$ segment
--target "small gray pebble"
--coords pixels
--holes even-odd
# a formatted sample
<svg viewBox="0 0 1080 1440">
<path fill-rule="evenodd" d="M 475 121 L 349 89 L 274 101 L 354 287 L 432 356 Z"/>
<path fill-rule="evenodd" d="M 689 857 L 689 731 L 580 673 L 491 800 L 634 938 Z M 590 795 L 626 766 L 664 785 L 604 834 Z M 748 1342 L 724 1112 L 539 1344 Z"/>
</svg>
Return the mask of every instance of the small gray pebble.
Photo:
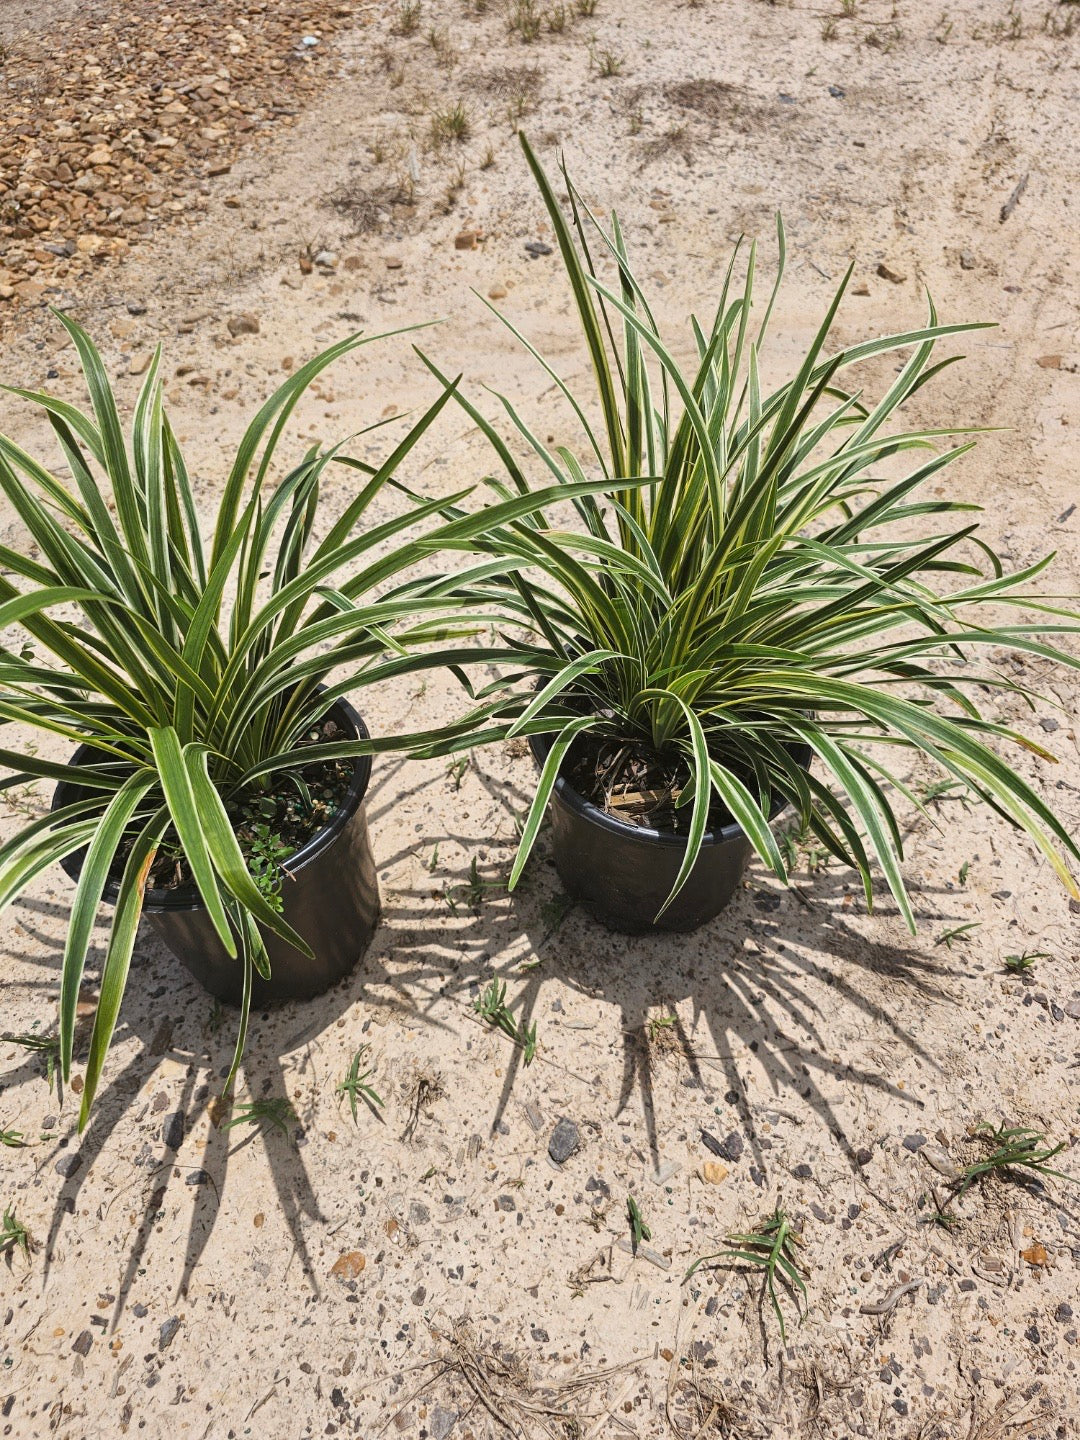
<svg viewBox="0 0 1080 1440">
<path fill-rule="evenodd" d="M 211 1175 L 206 1169 L 197 1169 L 192 1171 L 187 1175 L 185 1183 L 190 1186 L 196 1186 L 211 1183 Z"/>
<path fill-rule="evenodd" d="M 1039 724 L 1045 733 L 1051 734 L 1057 731 L 1060 727 L 1059 722 L 1055 719 L 1051 717 L 1044 717 L 1039 719 Z"/>
<path fill-rule="evenodd" d="M 458 1418 L 458 1412 L 435 1405 L 431 1413 L 428 1426 L 431 1440 L 447 1440 L 456 1425 Z"/>
<path fill-rule="evenodd" d="M 72 1348 L 74 1352 L 83 1357 L 88 1355 L 93 1343 L 93 1337 L 90 1331 L 87 1329 L 82 1331 L 74 1342 Z"/>
<path fill-rule="evenodd" d="M 927 1137 L 921 1134 L 917 1133 L 906 1136 L 902 1142 L 905 1149 L 913 1153 L 918 1152 L 923 1146 L 927 1144 Z"/>
<path fill-rule="evenodd" d="M 179 1149 L 183 1142 L 185 1135 L 185 1117 L 183 1112 L 177 1111 L 165 1116 L 162 1128 L 162 1139 L 165 1146 L 174 1151 Z"/>
<path fill-rule="evenodd" d="M 160 1351 L 164 1351 L 171 1343 L 181 1325 L 180 1317 L 174 1315 L 160 1325 L 158 1347 Z"/>
<path fill-rule="evenodd" d="M 1054 1316 L 1055 1320 L 1059 1323 L 1064 1323 L 1073 1317 L 1073 1308 L 1066 1302 L 1061 1302 L 1056 1308 Z"/>
<path fill-rule="evenodd" d="M 408 1215 L 409 1224 L 414 1226 L 428 1223 L 430 1220 L 430 1211 L 427 1205 L 421 1202 L 413 1201 L 410 1205 Z"/>
<path fill-rule="evenodd" d="M 411 1296 L 411 1300 L 414 1305 L 419 1306 L 423 1304 L 426 1298 L 426 1286 L 420 1285 L 414 1291 Z"/>
<path fill-rule="evenodd" d="M 516 1211 L 516 1205 L 514 1199 L 509 1195 L 504 1194 L 497 1197 L 496 1203 L 499 1210 L 506 1213 L 512 1213 Z"/>
<path fill-rule="evenodd" d="M 802 1163 L 794 1168 L 792 1173 L 795 1178 L 802 1179 L 809 1179 L 813 1177 L 813 1172 L 810 1164 Z"/>
<path fill-rule="evenodd" d="M 576 1124 L 564 1116 L 558 1121 L 549 1140 L 548 1153 L 553 1162 L 560 1165 L 564 1163 L 580 1148 L 581 1136 Z"/>
<path fill-rule="evenodd" d="M 56 1172 L 66 1179 L 75 1175 L 83 1164 L 81 1153 L 75 1152 L 61 1157 L 54 1166 Z"/>
</svg>

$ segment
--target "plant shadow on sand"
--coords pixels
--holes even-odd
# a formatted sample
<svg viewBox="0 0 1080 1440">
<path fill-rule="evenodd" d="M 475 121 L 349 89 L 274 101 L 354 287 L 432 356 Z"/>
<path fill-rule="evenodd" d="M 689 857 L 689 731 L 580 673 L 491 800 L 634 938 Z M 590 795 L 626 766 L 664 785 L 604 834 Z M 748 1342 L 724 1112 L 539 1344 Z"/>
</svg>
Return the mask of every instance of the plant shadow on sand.
<svg viewBox="0 0 1080 1440">
<path fill-rule="evenodd" d="M 246 1094 L 260 1102 L 290 1104 L 285 1061 L 355 1007 L 373 1002 L 438 1029 L 456 1029 L 458 1018 L 493 975 L 510 980 L 515 1017 L 522 1027 L 534 1022 L 544 989 L 562 986 L 618 1008 L 624 1048 L 617 1114 L 639 1093 L 654 1168 L 661 1160 L 655 1090 L 659 1063 L 648 1034 L 657 1011 L 674 1016 L 668 1048 L 686 1063 L 682 1085 L 722 1092 L 749 1140 L 757 1169 L 768 1174 L 737 1052 L 751 1051 L 778 1103 L 789 1093 L 803 1097 L 859 1176 L 854 1147 L 826 1091 L 840 1084 L 884 1093 L 916 1108 L 922 1103 L 876 1071 L 830 1060 L 829 1020 L 811 991 L 826 989 L 854 1025 L 880 1024 L 931 1069 L 936 1062 L 874 996 L 899 985 L 930 1001 L 947 1001 L 946 975 L 957 973 L 956 956 L 939 964 L 908 948 L 867 939 L 844 919 L 844 875 L 826 871 L 804 891 L 762 886 L 756 870 L 719 918 L 692 936 L 616 936 L 564 901 L 551 861 L 539 846 L 520 891 L 509 898 L 498 882 L 448 911 L 425 889 L 394 892 L 390 925 L 385 919 L 355 972 L 324 997 L 255 1012 L 243 1069 Z M 140 1044 L 98 1099 L 85 1134 L 78 1141 L 73 1113 L 39 1168 L 77 1154 L 55 1198 L 45 1248 L 46 1263 L 96 1164 L 109 1164 L 113 1188 L 104 1210 L 120 1204 L 132 1212 L 132 1240 L 115 1300 L 112 1326 L 121 1318 L 171 1185 L 197 1188 L 177 1294 L 183 1296 L 206 1249 L 221 1208 L 232 1153 L 261 1139 L 296 1257 L 314 1293 L 319 1293 L 304 1223 L 325 1221 L 303 1156 L 303 1115 L 287 1136 L 272 1127 L 223 1129 L 213 1107 L 228 1066 L 234 1011 L 220 1011 L 146 927 L 132 963 L 142 974 L 125 999 L 118 1036 Z M 54 996 L 59 983 L 64 906 L 25 898 L 17 908 L 43 974 L 25 984 Z M 165 1058 L 184 1068 L 179 1093 L 145 1102 L 137 1119 L 151 1121 L 139 1152 L 111 1158 L 106 1146 Z M 181 1161 L 164 1139 L 165 1108 L 181 1115 L 188 1135 L 207 1117 L 207 1140 L 199 1157 Z M 380 870 L 449 841 L 468 854 L 476 841 L 443 827 L 380 862 Z M 507 1069 L 489 1122 L 494 1132 L 502 1121 L 522 1065 L 522 1050 L 509 1046 Z M 524 793 L 481 772 L 479 783 L 502 803 L 528 803 Z M 40 1077 L 39 1060 L 31 1056 L 3 1078 L 6 1089 Z M 379 784 L 368 802 L 375 835 L 381 810 L 401 799 L 381 800 Z M 446 892 L 470 891 L 469 868 L 463 863 Z M 694 1010 L 690 1032 L 674 1009 L 688 999 Z M 522 959 L 538 962 L 523 977 L 517 967 Z M 296 1063 L 287 1076 L 295 1091 Z M 508 947 L 514 960 L 499 962 Z"/>
</svg>

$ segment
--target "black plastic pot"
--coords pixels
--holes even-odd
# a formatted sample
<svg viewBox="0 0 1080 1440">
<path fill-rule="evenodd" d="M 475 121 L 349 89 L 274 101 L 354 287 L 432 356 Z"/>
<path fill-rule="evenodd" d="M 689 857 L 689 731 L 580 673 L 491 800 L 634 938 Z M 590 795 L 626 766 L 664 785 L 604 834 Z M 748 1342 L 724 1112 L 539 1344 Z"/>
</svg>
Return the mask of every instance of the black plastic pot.
<svg viewBox="0 0 1080 1440">
<path fill-rule="evenodd" d="M 313 960 L 270 932 L 263 931 L 271 966 L 270 980 L 255 975 L 252 1000 L 258 1005 L 275 999 L 308 999 L 324 993 L 353 970 L 367 948 L 379 920 L 380 905 L 376 871 L 368 833 L 364 800 L 371 773 L 371 757 L 358 758 L 347 792 L 331 821 L 289 858 L 282 893 L 284 919 L 305 939 L 314 953 Z M 147 890 L 143 913 L 171 951 L 211 994 L 226 1003 L 239 1004 L 242 996 L 242 965 L 223 948 L 195 886 Z M 358 713 L 344 700 L 336 701 L 327 712 L 344 732 L 366 739 L 369 733 Z M 53 809 L 69 803 L 88 793 L 62 781 L 54 794 Z M 86 852 L 76 852 L 62 866 L 77 881 Z M 75 752 L 72 764 L 93 762 L 95 751 L 86 745 Z M 109 880 L 104 898 L 114 904 L 119 881 Z"/>
<path fill-rule="evenodd" d="M 706 832 L 698 858 L 680 892 L 659 920 L 655 918 L 674 884 L 685 856 L 686 840 L 681 836 L 617 820 L 580 795 L 561 774 L 555 784 L 549 808 L 553 837 L 553 858 L 565 891 L 610 930 L 628 934 L 693 931 L 714 918 L 723 909 L 738 886 L 752 852 L 752 845 L 737 822 Z M 552 736 L 531 736 L 528 741 L 537 765 L 542 766 L 551 746 Z M 811 752 L 799 750 L 798 762 L 808 766 Z M 770 818 L 776 818 L 786 806 L 781 799 Z"/>
</svg>

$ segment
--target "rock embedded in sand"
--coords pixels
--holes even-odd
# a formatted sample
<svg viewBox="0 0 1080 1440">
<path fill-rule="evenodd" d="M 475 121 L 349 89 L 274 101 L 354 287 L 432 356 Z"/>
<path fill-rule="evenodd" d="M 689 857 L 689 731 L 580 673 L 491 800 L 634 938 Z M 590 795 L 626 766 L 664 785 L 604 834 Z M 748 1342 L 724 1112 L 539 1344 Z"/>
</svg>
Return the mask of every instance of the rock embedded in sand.
<svg viewBox="0 0 1080 1440">
<path fill-rule="evenodd" d="M 563 1117 L 557 1123 L 549 1141 L 548 1152 L 553 1162 L 560 1165 L 564 1163 L 581 1147 L 581 1137 L 577 1126 L 569 1118 Z"/>
<path fill-rule="evenodd" d="M 877 267 L 876 272 L 878 276 L 895 284 L 903 284 L 906 280 L 906 274 L 892 268 L 884 262 L 880 262 Z"/>
<path fill-rule="evenodd" d="M 724 1182 L 730 1173 L 727 1167 L 718 1161 L 711 1160 L 703 1162 L 702 1168 L 702 1177 L 707 1184 L 718 1185 Z"/>
<path fill-rule="evenodd" d="M 358 1250 L 341 1254 L 331 1268 L 331 1275 L 337 1278 L 345 1280 L 356 1280 L 366 1267 L 366 1255 Z"/>
<path fill-rule="evenodd" d="M 227 327 L 230 333 L 234 338 L 247 334 L 258 334 L 260 329 L 260 323 L 257 317 L 250 312 L 242 312 L 229 318 L 227 322 Z"/>
</svg>

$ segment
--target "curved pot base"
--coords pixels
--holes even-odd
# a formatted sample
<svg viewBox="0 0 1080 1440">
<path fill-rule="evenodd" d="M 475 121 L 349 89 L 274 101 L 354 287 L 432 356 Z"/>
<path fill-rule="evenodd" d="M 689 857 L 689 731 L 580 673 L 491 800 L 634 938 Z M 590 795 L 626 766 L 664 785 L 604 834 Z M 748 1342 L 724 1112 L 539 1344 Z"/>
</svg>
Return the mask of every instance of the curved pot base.
<svg viewBox="0 0 1080 1440">
<path fill-rule="evenodd" d="M 690 932 L 710 921 L 726 906 L 740 882 L 751 853 L 751 845 L 742 832 L 704 847 L 684 886 L 658 921 L 655 917 L 674 883 L 685 852 L 681 845 L 661 845 L 635 834 L 635 827 L 622 823 L 625 834 L 613 834 L 594 824 L 556 793 L 550 806 L 555 864 L 564 888 L 595 919 L 612 931 L 628 934 Z"/>
<path fill-rule="evenodd" d="M 297 871 L 293 880 L 286 880 L 282 891 L 284 919 L 311 945 L 315 958 L 307 957 L 272 933 L 262 930 L 270 961 L 271 977 L 267 980 L 257 974 L 253 977 L 252 1004 L 261 1006 L 273 1000 L 310 999 L 326 992 L 352 972 L 365 952 L 379 923 L 380 905 L 376 871 L 368 834 L 365 810 L 361 804 L 316 863 Z M 242 999 L 243 975 L 241 964 L 226 953 L 204 908 L 146 910 L 145 918 L 172 953 L 212 996 L 225 1003 L 239 1005 Z"/>
</svg>

